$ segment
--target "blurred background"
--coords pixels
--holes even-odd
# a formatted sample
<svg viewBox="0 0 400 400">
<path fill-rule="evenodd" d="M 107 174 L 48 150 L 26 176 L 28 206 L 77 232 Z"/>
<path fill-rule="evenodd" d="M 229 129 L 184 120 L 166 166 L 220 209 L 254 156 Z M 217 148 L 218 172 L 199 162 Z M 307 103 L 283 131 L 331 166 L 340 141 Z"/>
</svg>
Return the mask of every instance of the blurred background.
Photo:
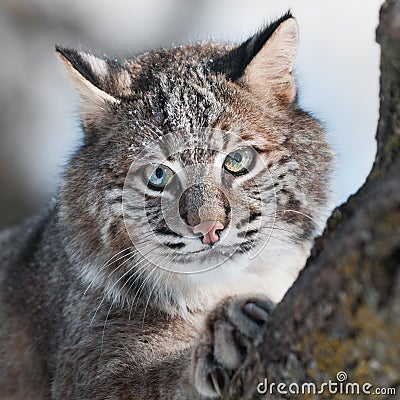
<svg viewBox="0 0 400 400">
<path fill-rule="evenodd" d="M 374 39 L 381 0 L 290 0 L 254 0 L 246 2 L 238 0 L 84 0 L 0 0 L 0 228 L 13 224 L 38 211 L 56 192 L 64 165 L 82 139 L 77 116 L 77 97 L 64 76 L 61 66 L 54 53 L 54 44 L 59 44 L 88 49 L 111 56 L 133 54 L 157 47 L 209 39 L 238 43 L 248 37 L 264 24 L 291 9 L 300 24 L 300 48 L 296 65 L 301 105 L 323 121 L 328 131 L 328 137 L 337 154 L 335 204 L 339 204 L 362 185 L 373 162 L 379 102 L 379 48 Z"/>
</svg>

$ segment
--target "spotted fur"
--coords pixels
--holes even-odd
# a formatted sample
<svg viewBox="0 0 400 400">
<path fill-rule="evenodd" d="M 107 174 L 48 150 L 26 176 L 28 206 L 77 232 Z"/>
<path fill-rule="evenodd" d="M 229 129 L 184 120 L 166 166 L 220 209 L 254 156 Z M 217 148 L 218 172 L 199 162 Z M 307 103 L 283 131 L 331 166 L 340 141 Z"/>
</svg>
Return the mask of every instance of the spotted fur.
<svg viewBox="0 0 400 400">
<path fill-rule="evenodd" d="M 290 14 L 286 15 L 239 46 L 205 43 L 160 50 L 121 60 L 109 59 L 84 52 L 58 47 L 57 51 L 82 99 L 82 123 L 86 140 L 69 163 L 57 200 L 43 216 L 0 236 L 2 250 L 0 317 L 5 322 L 0 329 L 0 390 L 10 398 L 88 399 L 193 398 L 218 396 L 218 391 L 200 366 L 210 348 L 210 326 L 202 327 L 203 316 L 225 297 L 253 293 L 279 302 L 304 265 L 314 238 L 322 229 L 329 206 L 329 191 L 332 154 L 321 124 L 298 106 L 292 69 L 297 41 L 297 25 Z M 245 145 L 255 149 L 254 164 L 249 172 L 235 177 L 223 167 L 227 155 Z M 143 170 L 151 164 L 163 164 L 176 173 L 171 182 L 162 192 L 148 187 Z M 207 219 L 219 220 L 224 227 L 217 232 L 220 241 L 207 246 L 192 231 L 192 227 Z M 219 347 L 219 354 L 227 354 L 227 377 L 240 358 Z M 220 305 L 212 315 L 218 319 Z"/>
</svg>

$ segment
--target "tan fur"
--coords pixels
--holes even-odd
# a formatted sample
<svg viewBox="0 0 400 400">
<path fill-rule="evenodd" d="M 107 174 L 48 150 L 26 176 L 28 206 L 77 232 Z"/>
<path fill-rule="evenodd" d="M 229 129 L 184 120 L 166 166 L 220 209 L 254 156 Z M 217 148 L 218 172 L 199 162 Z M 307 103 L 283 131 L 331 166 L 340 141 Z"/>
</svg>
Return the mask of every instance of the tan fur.
<svg viewBox="0 0 400 400">
<path fill-rule="evenodd" d="M 329 205 L 332 154 L 320 123 L 296 105 L 296 89 L 292 71 L 297 45 L 297 25 L 289 13 L 239 46 L 205 43 L 161 50 L 120 61 L 58 46 L 57 51 L 82 99 L 83 145 L 70 160 L 58 196 L 43 215 L 0 235 L 0 393 L 11 399 L 91 400 L 180 399 L 218 398 L 246 355 L 266 329 L 272 302 L 279 302 L 304 265 L 315 235 L 322 230 Z M 251 162 L 239 175 L 226 168 L 227 156 L 243 148 L 253 148 Z M 194 227 L 210 220 L 219 221 L 218 241 L 205 243 Z M 162 188 L 149 182 L 156 165 L 168 167 L 173 176 Z M 156 174 L 155 183 L 164 177 Z"/>
</svg>

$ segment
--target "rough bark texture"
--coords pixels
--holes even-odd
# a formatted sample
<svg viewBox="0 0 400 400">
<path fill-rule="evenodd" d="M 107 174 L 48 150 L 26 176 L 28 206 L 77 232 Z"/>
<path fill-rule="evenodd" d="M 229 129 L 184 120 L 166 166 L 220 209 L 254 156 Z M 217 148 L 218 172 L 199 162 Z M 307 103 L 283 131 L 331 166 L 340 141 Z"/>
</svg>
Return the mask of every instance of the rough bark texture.
<svg viewBox="0 0 400 400">
<path fill-rule="evenodd" d="M 257 384 L 267 377 L 269 383 L 295 383 L 312 382 L 318 385 L 329 380 L 337 382 L 336 376 L 339 371 L 345 371 L 349 377 L 345 382 L 363 383 L 370 382 L 374 388 L 385 387 L 396 388 L 396 396 L 375 395 L 375 399 L 400 397 L 400 0 L 387 0 L 381 9 L 377 40 L 381 46 L 381 72 L 380 113 L 377 136 L 378 150 L 373 168 L 364 186 L 343 205 L 335 210 L 329 221 L 323 237 L 317 240 L 311 257 L 299 278 L 272 315 L 264 340 L 251 354 L 231 382 L 225 397 L 231 399 L 241 398 L 245 399 L 262 397 L 257 391 Z M 320 395 L 280 394 L 266 395 L 266 398 L 333 398 L 337 399 L 352 398 L 343 394 L 332 394 L 327 391 Z M 361 394 L 356 398 L 371 398 L 366 394 Z"/>
</svg>

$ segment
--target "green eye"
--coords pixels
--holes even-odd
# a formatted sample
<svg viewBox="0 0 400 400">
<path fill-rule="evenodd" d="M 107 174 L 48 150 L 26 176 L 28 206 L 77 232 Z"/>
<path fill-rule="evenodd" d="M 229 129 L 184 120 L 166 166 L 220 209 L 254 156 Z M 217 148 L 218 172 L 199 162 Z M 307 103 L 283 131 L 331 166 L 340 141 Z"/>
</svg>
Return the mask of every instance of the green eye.
<svg viewBox="0 0 400 400">
<path fill-rule="evenodd" d="M 253 149 L 249 147 L 244 147 L 246 148 L 241 148 L 229 153 L 224 162 L 224 168 L 228 171 L 234 175 L 241 175 L 247 173 L 253 166 L 255 158 L 255 153 Z"/>
<path fill-rule="evenodd" d="M 166 166 L 161 164 L 155 165 L 154 164 L 146 167 L 145 170 L 145 180 L 149 188 L 160 191 L 162 191 L 166 185 L 170 182 L 174 174 L 174 173 L 170 168 Z"/>
</svg>

